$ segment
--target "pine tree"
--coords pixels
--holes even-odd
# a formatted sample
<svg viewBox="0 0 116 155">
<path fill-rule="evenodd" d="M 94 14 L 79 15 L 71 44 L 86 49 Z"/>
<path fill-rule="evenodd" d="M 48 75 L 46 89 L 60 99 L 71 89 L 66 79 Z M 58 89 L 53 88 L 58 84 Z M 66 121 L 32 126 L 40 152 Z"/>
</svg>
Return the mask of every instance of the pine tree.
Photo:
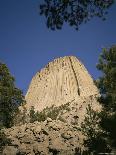
<svg viewBox="0 0 116 155">
<path fill-rule="evenodd" d="M 107 132 L 107 136 L 109 139 L 110 144 L 111 146 L 116 148 L 116 45 L 115 45 L 110 48 L 107 48 L 103 49 L 102 54 L 101 54 L 99 59 L 99 63 L 97 66 L 98 69 L 102 72 L 102 76 L 97 80 L 97 85 L 100 91 L 101 95 L 100 99 L 99 100 L 103 107 L 103 111 L 101 113 L 101 127 Z"/>
<path fill-rule="evenodd" d="M 13 76 L 10 73 L 8 68 L 5 64 L 0 62 L 0 128 L 5 127 L 11 127 L 13 124 L 13 118 L 15 115 L 18 109 L 18 106 L 24 101 L 24 97 L 23 96 L 22 91 L 17 88 L 16 88 L 15 84 L 15 80 Z"/>
<path fill-rule="evenodd" d="M 86 115 L 84 120 L 85 121 L 81 123 L 81 130 L 84 136 L 85 136 L 84 141 L 84 146 L 88 148 L 88 154 L 89 154 L 93 153 L 91 154 L 97 155 L 102 152 L 108 152 L 106 153 L 110 152 L 110 147 L 108 146 L 107 139 L 105 137 L 105 133 L 106 135 L 105 131 L 102 130 L 100 126 L 100 121 L 99 112 L 96 112 L 96 111 L 92 109 L 92 104 L 88 104 L 87 108 L 86 109 L 87 113 L 86 111 Z"/>
</svg>

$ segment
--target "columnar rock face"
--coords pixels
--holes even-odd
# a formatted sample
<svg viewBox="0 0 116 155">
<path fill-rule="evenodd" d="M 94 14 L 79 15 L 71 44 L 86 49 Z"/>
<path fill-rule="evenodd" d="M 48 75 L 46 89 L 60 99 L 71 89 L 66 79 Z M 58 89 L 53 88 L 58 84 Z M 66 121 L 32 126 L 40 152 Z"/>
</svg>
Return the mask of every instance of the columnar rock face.
<svg viewBox="0 0 116 155">
<path fill-rule="evenodd" d="M 84 97 L 88 97 L 92 95 L 98 95 L 98 91 L 95 85 L 94 84 L 92 79 L 88 72 L 84 66 L 76 57 L 72 56 L 66 56 L 54 60 L 53 62 L 48 63 L 48 65 L 35 75 L 32 80 L 25 98 L 26 98 L 27 104 L 26 106 L 29 110 L 31 106 L 35 106 L 35 110 L 42 111 L 45 107 L 49 107 L 53 105 L 58 106 L 65 104 L 74 100 L 78 101 L 79 99 Z"/>
</svg>

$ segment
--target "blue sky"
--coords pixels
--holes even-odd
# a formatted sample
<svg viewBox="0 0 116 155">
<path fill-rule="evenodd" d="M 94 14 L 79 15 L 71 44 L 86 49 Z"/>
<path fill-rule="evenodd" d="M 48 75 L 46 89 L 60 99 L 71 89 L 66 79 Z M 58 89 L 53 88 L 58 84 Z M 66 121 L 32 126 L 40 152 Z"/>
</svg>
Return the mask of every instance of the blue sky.
<svg viewBox="0 0 116 155">
<path fill-rule="evenodd" d="M 116 4 L 112 6 L 107 17 L 107 21 L 103 21 L 100 19 L 96 18 L 92 20 L 86 24 L 81 25 L 79 31 L 77 31 L 67 25 L 64 26 L 62 30 L 58 31 L 54 31 L 48 30 L 46 26 L 44 17 L 39 15 L 38 5 L 42 0 L 0 0 L 0 60 L 5 63 L 6 63 L 9 68 L 11 72 L 15 77 L 17 86 L 26 93 L 29 84 L 34 74 L 47 64 L 47 63 L 55 58 L 68 55 L 73 55 L 79 58 L 84 64 L 94 79 L 98 78 L 100 74 L 96 68 L 96 64 L 98 61 L 98 57 L 103 47 L 109 47 L 116 43 Z"/>
</svg>

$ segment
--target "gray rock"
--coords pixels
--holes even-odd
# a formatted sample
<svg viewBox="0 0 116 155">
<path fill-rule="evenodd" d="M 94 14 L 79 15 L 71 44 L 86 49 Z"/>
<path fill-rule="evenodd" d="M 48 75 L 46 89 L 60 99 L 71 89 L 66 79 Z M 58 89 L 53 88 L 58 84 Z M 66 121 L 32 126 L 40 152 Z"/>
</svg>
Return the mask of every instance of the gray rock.
<svg viewBox="0 0 116 155">
<path fill-rule="evenodd" d="M 70 131 L 66 131 L 66 132 L 61 134 L 61 136 L 65 139 L 70 139 L 74 137 L 73 133 Z"/>
<path fill-rule="evenodd" d="M 52 119 L 48 117 L 47 118 L 47 123 L 52 122 Z"/>
<path fill-rule="evenodd" d="M 13 146 L 6 146 L 4 150 L 3 151 L 3 155 L 16 155 L 18 153 L 18 149 Z"/>
</svg>

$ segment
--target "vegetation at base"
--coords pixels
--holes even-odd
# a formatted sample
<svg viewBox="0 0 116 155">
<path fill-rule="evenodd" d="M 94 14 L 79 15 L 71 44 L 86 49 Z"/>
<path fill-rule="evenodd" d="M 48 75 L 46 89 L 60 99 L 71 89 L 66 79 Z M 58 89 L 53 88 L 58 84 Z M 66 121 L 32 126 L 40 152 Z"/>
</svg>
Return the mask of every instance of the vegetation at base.
<svg viewBox="0 0 116 155">
<path fill-rule="evenodd" d="M 11 140 L 7 138 L 2 130 L 0 130 L 0 154 L 2 154 L 2 152 L 5 146 L 11 143 Z"/>
<path fill-rule="evenodd" d="M 82 150 L 82 149 L 78 147 L 76 148 L 75 149 L 75 154 L 73 155 L 93 155 L 89 153 L 88 150 Z"/>
<path fill-rule="evenodd" d="M 43 4 L 40 5 L 40 15 L 46 16 L 45 17 L 47 22 L 46 23 L 48 28 L 49 28 L 52 30 L 61 29 L 64 23 L 68 23 L 71 26 L 77 29 L 78 31 L 79 26 L 84 23 L 85 23 L 94 17 L 98 17 L 103 19 L 104 21 L 106 16 L 108 8 L 114 3 L 114 0 L 44 0 Z"/>
<path fill-rule="evenodd" d="M 66 123 L 66 120 L 61 116 L 59 116 L 58 119 L 59 120 L 62 122 Z"/>
<path fill-rule="evenodd" d="M 37 115 L 35 111 L 33 105 L 30 110 L 29 116 L 30 118 L 30 123 L 32 123 L 37 120 Z"/>
<path fill-rule="evenodd" d="M 61 114 L 64 110 L 69 111 L 70 111 L 70 108 L 68 107 L 69 105 L 69 103 L 62 105 L 58 107 L 55 107 L 54 105 L 50 107 L 47 107 L 40 112 L 36 111 L 38 112 L 35 112 L 34 107 L 31 107 L 29 117 L 30 115 L 30 121 L 31 123 L 35 121 L 40 121 L 38 122 L 45 121 L 47 118 L 48 117 L 54 120 L 56 120 L 58 118 L 59 114 Z"/>
<path fill-rule="evenodd" d="M 111 150 L 109 146 L 108 142 L 106 138 L 106 133 L 105 131 L 101 129 L 100 124 L 100 118 L 99 113 L 95 111 L 92 109 L 92 105 L 90 104 L 89 103 L 87 109 L 86 107 L 87 112 L 85 117 L 84 122 L 81 123 L 81 128 L 80 128 L 84 136 L 85 136 L 84 141 L 84 146 L 89 149 L 88 150 L 89 153 L 94 153 L 92 154 L 96 155 L 101 152 L 107 152 L 107 153 L 111 151 Z"/>
<path fill-rule="evenodd" d="M 116 148 L 116 45 L 113 46 L 109 48 L 105 48 L 103 49 L 101 54 L 99 58 L 99 62 L 97 66 L 98 70 L 99 70 L 102 72 L 102 76 L 96 81 L 96 83 L 100 91 L 101 96 L 99 99 L 99 101 L 103 107 L 103 109 L 100 115 L 101 119 L 100 126 L 101 124 L 102 129 L 106 131 L 107 132 L 107 136 L 108 140 L 110 143 L 111 147 L 112 147 Z"/>
<path fill-rule="evenodd" d="M 15 117 L 14 117 L 13 121 L 14 125 L 21 125 L 27 123 L 29 123 L 29 119 L 30 121 L 29 116 L 27 110 L 25 106 L 26 103 L 24 102 L 25 103 L 21 104 L 21 108 L 23 109 L 18 109 L 18 110 Z"/>
<path fill-rule="evenodd" d="M 5 127 L 11 127 L 13 124 L 13 118 L 14 118 L 16 113 L 18 110 L 19 105 L 23 102 L 24 102 L 24 99 L 22 91 L 18 89 L 15 85 L 15 80 L 14 78 L 10 73 L 8 68 L 4 63 L 0 62 L 0 128 Z"/>
<path fill-rule="evenodd" d="M 45 121 L 48 117 L 52 119 L 52 120 L 56 120 L 57 119 L 63 122 L 65 122 L 65 120 L 61 117 L 61 113 L 62 114 L 64 110 L 69 111 L 70 111 L 69 104 L 70 103 L 67 103 L 58 107 L 55 107 L 53 104 L 51 107 L 47 107 L 40 112 L 39 111 L 35 111 L 34 107 L 32 106 L 29 112 L 27 110 L 25 106 L 25 102 L 23 105 L 22 103 L 22 110 L 18 110 L 17 114 L 14 119 L 14 121 L 13 121 L 15 125 L 19 125 L 27 123 L 30 123 L 28 122 L 32 123 L 36 121 L 40 122 Z"/>
</svg>

